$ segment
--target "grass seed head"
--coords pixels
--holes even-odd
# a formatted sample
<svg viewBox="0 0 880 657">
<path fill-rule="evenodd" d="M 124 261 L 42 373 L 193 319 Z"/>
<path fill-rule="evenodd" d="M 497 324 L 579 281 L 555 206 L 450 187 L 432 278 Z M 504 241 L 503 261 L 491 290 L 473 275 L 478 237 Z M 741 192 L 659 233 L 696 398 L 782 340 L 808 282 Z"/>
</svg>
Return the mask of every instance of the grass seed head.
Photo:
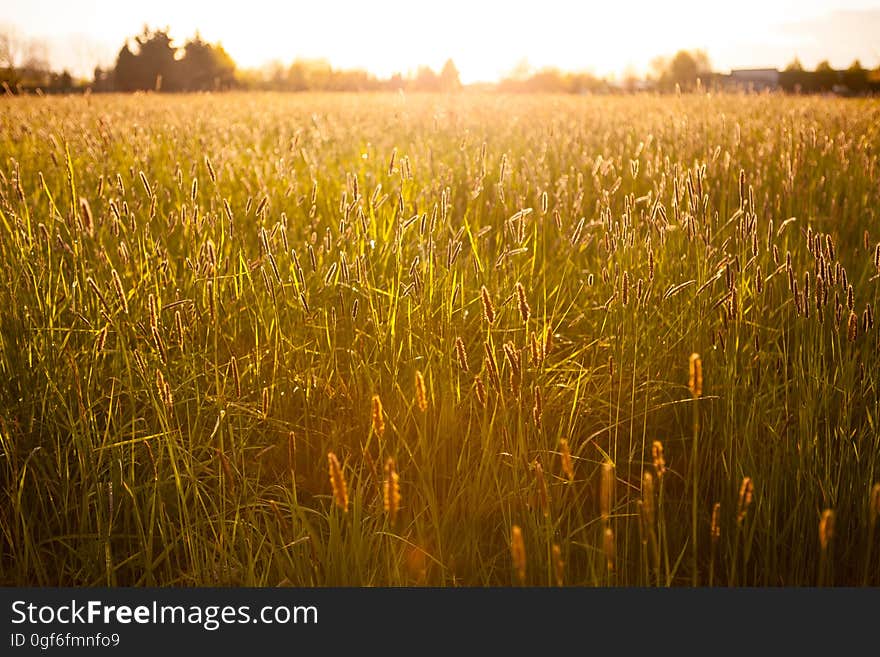
<svg viewBox="0 0 880 657">
<path fill-rule="evenodd" d="M 154 330 L 158 328 L 158 306 L 155 295 L 152 293 L 150 293 L 148 298 L 149 316 L 150 327 Z"/>
<path fill-rule="evenodd" d="M 116 294 L 123 311 L 126 315 L 129 313 L 128 301 L 118 272 L 114 268 L 111 271 L 111 276 Z"/>
<path fill-rule="evenodd" d="M 569 445 L 567 439 L 563 438 L 560 441 L 561 468 L 564 475 L 570 483 L 574 478 L 574 469 Z"/>
<path fill-rule="evenodd" d="M 615 568 L 616 554 L 614 530 L 609 526 L 604 528 L 603 543 L 603 550 L 606 560 L 606 565 L 609 572 L 614 572 Z"/>
<path fill-rule="evenodd" d="M 211 161 L 208 156 L 205 156 L 204 161 L 209 173 L 209 176 L 212 182 L 216 184 L 217 178 L 216 173 Z"/>
<path fill-rule="evenodd" d="M 716 502 L 713 507 L 711 518 L 710 531 L 710 535 L 713 546 L 720 539 L 720 518 L 721 506 L 720 502 Z"/>
<path fill-rule="evenodd" d="M 835 525 L 835 514 L 833 510 L 829 509 L 825 509 L 821 516 L 819 524 L 819 536 L 820 546 L 823 552 L 827 550 L 829 544 L 833 538 Z"/>
<path fill-rule="evenodd" d="M 534 405 L 532 410 L 533 416 L 533 420 L 536 426 L 540 426 L 543 415 L 543 403 L 541 389 L 536 385 L 534 388 Z"/>
<path fill-rule="evenodd" d="M 481 290 L 481 296 L 484 318 L 489 325 L 493 324 L 496 318 L 495 310 L 488 291 L 486 287 L 482 285 Z"/>
<path fill-rule="evenodd" d="M 149 198 L 153 198 L 153 193 L 151 187 L 145 174 L 143 171 L 139 171 L 139 176 L 143 186 L 146 194 Z"/>
<path fill-rule="evenodd" d="M 500 393 L 501 389 L 500 378 L 496 362 L 493 355 L 490 350 L 489 354 L 484 359 L 484 367 L 488 374 L 490 382 L 496 391 Z M 489 348 L 487 342 L 486 347 L 488 351 Z"/>
<path fill-rule="evenodd" d="M 521 528 L 517 525 L 513 525 L 511 531 L 511 554 L 513 567 L 518 580 L 521 584 L 525 584 L 526 572 L 526 554 L 525 545 Z"/>
<path fill-rule="evenodd" d="M 151 334 L 155 345 L 161 360 L 164 365 L 168 365 L 167 351 L 165 347 L 164 341 L 157 327 L 151 327 Z"/>
<path fill-rule="evenodd" d="M 663 445 L 661 441 L 657 440 L 652 442 L 652 460 L 656 475 L 659 481 L 662 478 L 666 470 L 666 462 L 665 462 Z"/>
<path fill-rule="evenodd" d="M 96 353 L 100 354 L 104 350 L 108 333 L 108 325 L 104 325 L 104 327 L 99 331 L 95 341 L 95 349 Z"/>
<path fill-rule="evenodd" d="M 554 543 L 552 546 L 552 554 L 555 573 L 556 585 L 559 587 L 563 586 L 564 582 L 565 563 L 564 562 L 561 549 L 559 545 Z"/>
<path fill-rule="evenodd" d="M 469 370 L 467 355 L 464 343 L 461 337 L 457 337 L 455 341 L 455 350 L 459 366 L 463 371 L 468 372 Z"/>
<path fill-rule="evenodd" d="M 703 390 L 703 384 L 702 361 L 700 355 L 696 353 L 692 353 L 689 359 L 689 388 L 693 398 L 696 399 L 702 396 Z"/>
<path fill-rule="evenodd" d="M 742 481 L 739 493 L 737 512 L 737 526 L 741 525 L 745 519 L 748 509 L 752 502 L 753 494 L 753 484 L 750 477 L 745 477 Z"/>
<path fill-rule="evenodd" d="M 417 370 L 415 377 L 415 398 L 417 406 L 422 413 L 426 412 L 428 407 L 428 402 L 425 381 L 421 372 Z"/>
<path fill-rule="evenodd" d="M 858 336 L 858 317 L 855 312 L 851 311 L 849 316 L 848 323 L 847 337 L 849 342 L 855 342 Z"/>
<path fill-rule="evenodd" d="M 520 282 L 516 282 L 516 290 L 520 314 L 523 323 L 526 324 L 531 316 L 531 310 L 526 298 L 526 294 L 523 286 Z"/>
<path fill-rule="evenodd" d="M 613 463 L 607 461 L 602 464 L 600 487 L 600 513 L 603 521 L 607 522 L 610 518 L 611 511 L 614 504 L 615 480 L 615 468 Z"/>
<path fill-rule="evenodd" d="M 511 374 L 519 377 L 521 373 L 521 360 L 517 349 L 513 342 L 508 341 L 503 345 L 503 349 L 506 358 L 511 369 Z"/>
<path fill-rule="evenodd" d="M 474 380 L 475 386 L 475 392 L 477 399 L 481 406 L 486 407 L 486 392 L 484 384 L 481 377 L 477 375 Z"/>
<path fill-rule="evenodd" d="M 80 219 L 84 232 L 91 236 L 94 236 L 95 230 L 95 226 L 92 213 L 89 202 L 84 196 L 79 199 L 80 203 Z"/>
<path fill-rule="evenodd" d="M 332 452 L 328 452 L 329 474 L 332 492 L 335 504 L 346 514 L 348 510 L 349 498 L 347 485 L 344 474 L 336 455 Z"/>
<path fill-rule="evenodd" d="M 371 405 L 371 418 L 373 431 L 380 437 L 384 435 L 385 429 L 385 422 L 382 402 L 378 394 L 372 396 Z"/>
<path fill-rule="evenodd" d="M 394 524 L 400 506 L 401 498 L 399 483 L 399 479 L 393 458 L 389 457 L 386 462 L 385 467 L 385 477 L 383 485 L 383 503 L 385 512 L 388 514 L 390 522 Z"/>
<path fill-rule="evenodd" d="M 156 372 L 156 386 L 159 397 L 167 408 L 171 408 L 173 404 L 173 400 L 171 390 L 161 370 L 157 369 Z"/>
</svg>

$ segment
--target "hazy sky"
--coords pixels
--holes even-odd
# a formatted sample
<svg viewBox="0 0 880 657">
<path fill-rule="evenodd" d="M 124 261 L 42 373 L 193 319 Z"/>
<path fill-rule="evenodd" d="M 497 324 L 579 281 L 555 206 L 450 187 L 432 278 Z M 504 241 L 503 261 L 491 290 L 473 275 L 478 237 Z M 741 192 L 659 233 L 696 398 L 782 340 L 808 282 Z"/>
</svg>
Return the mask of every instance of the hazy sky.
<svg viewBox="0 0 880 657">
<path fill-rule="evenodd" d="M 224 0 L 153 0 L 135 3 L 122 0 L 0 0 L 0 28 L 45 41 L 51 64 L 88 75 L 96 64 L 112 64 L 125 38 L 139 33 L 144 25 L 170 28 L 171 35 L 181 43 L 198 29 L 207 41 L 220 41 L 241 67 L 256 67 L 275 59 L 287 63 L 297 57 L 328 59 L 335 67 L 363 67 L 379 75 L 412 71 L 422 63 L 438 69 L 449 56 L 454 59 L 465 82 L 496 79 L 525 60 L 534 68 L 549 66 L 619 75 L 629 69 L 644 72 L 653 58 L 685 47 L 706 49 L 715 69 L 784 65 L 797 55 L 807 68 L 826 58 L 836 67 L 846 67 L 857 57 L 866 67 L 880 66 L 880 0 L 740 0 L 724 3 L 707 0 L 502 1 L 454 0 L 423 2 L 416 0 L 316 0 L 312 2 L 255 0 L 228 2 Z"/>
</svg>

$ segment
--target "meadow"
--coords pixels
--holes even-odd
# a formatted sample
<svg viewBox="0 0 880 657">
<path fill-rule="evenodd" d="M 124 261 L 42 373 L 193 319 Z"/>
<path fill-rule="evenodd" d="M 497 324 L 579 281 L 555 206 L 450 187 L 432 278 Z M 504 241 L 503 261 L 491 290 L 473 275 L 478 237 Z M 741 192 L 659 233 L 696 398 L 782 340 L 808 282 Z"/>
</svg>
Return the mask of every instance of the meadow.
<svg viewBox="0 0 880 657">
<path fill-rule="evenodd" d="M 222 94 L 3 98 L 0 104 L 0 428 L 0 584 L 15 586 L 420 586 L 880 586 L 880 363 L 876 318 L 880 257 L 880 101 L 830 98 L 728 95 L 596 96 Z"/>
</svg>

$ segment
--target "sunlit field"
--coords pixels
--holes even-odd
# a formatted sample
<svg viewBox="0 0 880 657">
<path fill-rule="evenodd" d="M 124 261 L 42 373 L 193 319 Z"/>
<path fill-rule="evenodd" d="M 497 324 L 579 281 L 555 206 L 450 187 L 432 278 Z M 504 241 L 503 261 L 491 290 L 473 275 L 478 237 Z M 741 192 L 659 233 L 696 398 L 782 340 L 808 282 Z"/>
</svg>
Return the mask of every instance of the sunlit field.
<svg viewBox="0 0 880 657">
<path fill-rule="evenodd" d="M 0 582 L 6 585 L 172 586 L 399 586 L 725 586 L 880 585 L 880 363 L 876 318 L 880 261 L 880 101 L 775 96 L 561 97 L 228 94 L 189 96 L 6 98 L 0 104 L 0 522 Z"/>
</svg>

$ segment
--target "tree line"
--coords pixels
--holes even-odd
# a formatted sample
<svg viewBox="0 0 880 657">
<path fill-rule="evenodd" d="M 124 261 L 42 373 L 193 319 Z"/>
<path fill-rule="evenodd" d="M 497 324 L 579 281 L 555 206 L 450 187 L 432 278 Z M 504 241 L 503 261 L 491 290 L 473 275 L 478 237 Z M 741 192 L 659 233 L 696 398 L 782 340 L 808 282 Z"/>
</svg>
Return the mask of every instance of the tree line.
<svg viewBox="0 0 880 657">
<path fill-rule="evenodd" d="M 50 70 L 45 47 L 36 42 L 23 40 L 8 32 L 0 32 L 0 82 L 7 92 L 120 92 L 153 91 L 158 92 L 215 91 L 234 89 L 290 91 L 456 91 L 462 87 L 458 69 L 450 58 L 438 73 L 426 66 L 419 67 L 413 75 L 397 73 L 387 78 L 380 78 L 364 70 L 336 70 L 325 60 L 297 60 L 288 66 L 276 61 L 258 70 L 240 70 L 220 43 L 208 43 L 197 33 L 180 47 L 175 45 L 167 29 L 151 29 L 145 25 L 142 33 L 124 42 L 113 66 L 95 68 L 93 79 L 77 81 L 67 71 L 57 72 Z M 601 78 L 586 72 L 565 72 L 551 67 L 533 71 L 523 62 L 496 85 L 486 85 L 505 93 L 606 93 L 648 90 L 661 92 L 692 91 L 699 85 L 709 88 L 731 87 L 730 77 L 712 71 L 706 52 L 681 50 L 671 57 L 659 57 L 652 61 L 650 72 L 643 80 L 633 72 L 616 81 Z M 845 71 L 834 70 L 826 60 L 809 72 L 796 59 L 778 74 L 777 88 L 789 93 L 844 93 L 854 95 L 880 92 L 880 68 L 871 72 L 856 61 Z"/>
<path fill-rule="evenodd" d="M 805 70 L 798 59 L 794 59 L 779 75 L 779 84 L 782 89 L 791 93 L 825 93 L 837 90 L 857 95 L 870 92 L 875 93 L 880 93 L 880 68 L 873 72 L 863 67 L 859 60 L 855 60 L 847 70 L 835 70 L 827 60 L 819 63 L 814 71 Z"/>
<path fill-rule="evenodd" d="M 402 89 L 424 91 L 454 91 L 461 87 L 459 73 L 452 60 L 448 60 L 438 74 L 428 67 L 420 67 L 414 76 L 408 77 L 397 74 L 383 80 L 363 70 L 336 70 L 323 60 L 298 60 L 286 67 L 277 61 L 258 70 L 238 70 L 233 60 L 220 44 L 208 44 L 197 35 L 178 48 L 174 46 L 167 30 L 151 30 L 145 26 L 143 33 L 122 46 L 113 68 L 96 69 L 91 89 L 98 92 L 107 91 L 195 91 L 241 89 L 291 91 L 373 91 Z"/>
<path fill-rule="evenodd" d="M 15 91 L 43 89 L 48 91 L 69 92 L 75 89 L 76 83 L 68 71 L 55 72 L 51 70 L 48 61 L 48 51 L 45 44 L 38 40 L 26 38 L 13 29 L 2 29 L 0 33 L 0 85 L 9 92 Z"/>
<path fill-rule="evenodd" d="M 846 95 L 862 95 L 868 93 L 880 93 L 880 68 L 873 71 L 864 68 L 857 59 L 846 70 L 835 70 L 827 60 L 820 62 L 813 71 L 806 70 L 796 58 L 778 73 L 777 85 L 783 92 L 797 94 L 838 93 Z M 699 84 L 707 88 L 729 88 L 735 84 L 729 76 L 712 71 L 706 52 L 699 51 L 679 51 L 672 59 L 658 58 L 652 62 L 653 78 L 659 91 L 671 91 L 677 89 L 691 92 Z"/>
<path fill-rule="evenodd" d="M 271 63 L 261 69 L 241 71 L 238 77 L 239 88 L 258 90 L 289 91 L 393 91 L 401 90 L 412 91 L 456 91 L 462 87 L 459 72 L 453 61 L 448 59 L 439 73 L 426 66 L 419 67 L 415 74 L 406 76 L 396 73 L 387 78 L 380 78 L 361 69 L 335 69 L 325 60 L 308 60 L 300 59 L 287 66 L 279 62 Z"/>
<path fill-rule="evenodd" d="M 93 91 L 194 91 L 227 90 L 235 87 L 237 83 L 235 62 L 220 44 L 212 44 L 205 41 L 197 33 L 180 48 L 174 46 L 167 29 L 150 30 L 146 26 L 142 33 L 122 46 L 112 69 L 96 68 L 92 87 Z"/>
</svg>

